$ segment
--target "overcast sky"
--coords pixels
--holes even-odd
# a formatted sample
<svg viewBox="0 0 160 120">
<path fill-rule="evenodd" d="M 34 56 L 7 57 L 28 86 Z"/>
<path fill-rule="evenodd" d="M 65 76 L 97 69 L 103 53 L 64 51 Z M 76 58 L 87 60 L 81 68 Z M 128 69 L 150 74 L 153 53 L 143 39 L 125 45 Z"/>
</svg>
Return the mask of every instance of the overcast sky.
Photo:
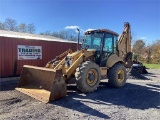
<svg viewBox="0 0 160 120">
<path fill-rule="evenodd" d="M 71 28 L 78 27 L 83 30 L 91 29 L 106 28 L 114 31 L 120 34 L 122 33 L 124 22 L 130 22 L 132 28 L 133 38 L 136 39 L 142 38 L 147 44 L 151 43 L 157 39 L 160 39 L 160 0 L 0 0 L 0 22 L 4 22 L 6 18 L 11 18 L 16 20 L 18 24 L 22 22 L 27 23 L 25 24 L 32 23 L 36 26 L 36 33 L 44 32 L 48 30 L 52 31 L 56 31 L 63 30 L 67 28 Z"/>
</svg>

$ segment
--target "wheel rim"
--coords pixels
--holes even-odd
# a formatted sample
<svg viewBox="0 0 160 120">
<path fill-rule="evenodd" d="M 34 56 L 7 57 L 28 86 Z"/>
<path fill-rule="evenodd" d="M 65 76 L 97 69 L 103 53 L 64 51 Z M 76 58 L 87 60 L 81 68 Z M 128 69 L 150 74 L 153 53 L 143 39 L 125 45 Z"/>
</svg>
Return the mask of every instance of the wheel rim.
<svg viewBox="0 0 160 120">
<path fill-rule="evenodd" d="M 87 81 L 87 84 L 90 86 L 94 86 L 96 83 L 98 79 L 98 74 L 96 70 L 94 69 L 90 69 L 87 74 L 87 79 L 86 77 Z"/>
<path fill-rule="evenodd" d="M 124 69 L 123 71 L 122 69 L 118 71 L 118 77 L 117 75 L 118 79 L 118 82 L 121 83 L 124 81 Z"/>
</svg>

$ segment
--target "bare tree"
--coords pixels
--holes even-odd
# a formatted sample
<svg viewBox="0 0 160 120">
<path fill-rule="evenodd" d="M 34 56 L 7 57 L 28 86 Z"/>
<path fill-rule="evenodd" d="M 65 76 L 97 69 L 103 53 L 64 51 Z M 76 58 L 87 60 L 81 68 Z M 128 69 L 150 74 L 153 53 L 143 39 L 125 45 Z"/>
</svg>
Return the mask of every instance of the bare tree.
<svg viewBox="0 0 160 120">
<path fill-rule="evenodd" d="M 77 34 L 75 30 L 67 30 L 68 34 L 68 40 L 73 41 L 77 41 L 78 33 Z"/>
<path fill-rule="evenodd" d="M 58 32 L 54 31 L 51 35 L 52 36 L 64 39 L 67 39 L 68 35 L 67 31 L 63 30 L 62 30 Z"/>
<path fill-rule="evenodd" d="M 45 32 L 41 32 L 40 35 L 52 36 L 52 35 L 51 31 L 47 31 Z"/>
<path fill-rule="evenodd" d="M 32 24 L 28 24 L 27 28 L 27 32 L 33 34 L 35 31 L 35 27 L 33 23 Z"/>
<path fill-rule="evenodd" d="M 51 36 L 58 37 L 59 37 L 59 33 L 55 31 L 51 34 Z"/>
<path fill-rule="evenodd" d="M 74 31 L 76 30 L 64 30 L 59 32 L 59 37 L 63 39 L 65 39 L 71 41 L 76 41 L 77 40 L 77 36 L 78 34 Z"/>
<path fill-rule="evenodd" d="M 17 31 L 17 25 L 16 27 L 17 23 L 16 20 L 9 18 L 7 18 L 4 23 L 5 27 L 6 30 L 13 31 Z"/>
<path fill-rule="evenodd" d="M 0 30 L 5 30 L 5 26 L 4 23 L 0 22 Z"/>
<path fill-rule="evenodd" d="M 61 30 L 63 31 L 59 31 L 59 37 L 63 39 L 68 39 L 68 32 L 65 30 Z"/>
<path fill-rule="evenodd" d="M 27 31 L 27 27 L 25 23 L 21 23 L 20 25 L 19 23 L 18 30 L 20 32 L 26 32 Z"/>
<path fill-rule="evenodd" d="M 78 37 L 78 33 L 74 30 L 63 30 L 58 32 L 54 31 L 51 35 L 52 36 L 64 39 L 71 41 L 77 41 Z M 81 40 L 85 37 L 84 36 L 80 36 L 80 41 L 83 41 Z"/>
</svg>

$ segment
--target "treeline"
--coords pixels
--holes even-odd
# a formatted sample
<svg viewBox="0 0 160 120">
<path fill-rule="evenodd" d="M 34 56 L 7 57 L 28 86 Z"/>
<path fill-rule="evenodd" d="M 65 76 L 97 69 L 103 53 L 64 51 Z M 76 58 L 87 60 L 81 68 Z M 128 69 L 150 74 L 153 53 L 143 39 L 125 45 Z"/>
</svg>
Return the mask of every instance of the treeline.
<svg viewBox="0 0 160 120">
<path fill-rule="evenodd" d="M 17 21 L 13 19 L 9 18 L 7 18 L 7 20 L 6 18 L 4 22 L 1 22 L 0 20 L 0 30 L 5 30 L 10 31 L 21 32 L 34 34 L 35 32 L 35 27 L 33 23 L 28 24 L 24 23 L 17 24 Z"/>
<path fill-rule="evenodd" d="M 160 64 L 160 40 L 157 40 L 152 44 L 148 46 L 146 46 L 145 42 L 142 40 L 137 40 L 134 44 L 132 50 L 133 54 L 134 52 L 133 59 L 140 61 L 144 63 L 147 63 Z"/>
<path fill-rule="evenodd" d="M 132 49 L 133 55 L 133 59 L 135 59 L 144 63 L 149 63 L 160 64 L 160 40 L 158 40 L 151 45 L 147 46 L 143 40 L 137 40 L 133 45 Z M 36 29 L 33 23 L 29 24 L 22 23 L 18 24 L 17 24 L 16 20 L 9 18 L 8 18 L 3 22 L 0 21 L 0 30 L 4 30 L 13 31 L 19 32 L 30 33 L 34 34 L 36 30 Z M 68 29 L 65 30 L 57 31 L 50 32 L 52 31 L 46 31 L 38 34 L 49 36 L 52 36 L 68 40 L 73 41 L 77 41 L 78 37 L 78 33 L 74 30 Z M 83 34 L 81 37 L 80 35 L 80 40 L 81 42 L 84 37 Z"/>
<path fill-rule="evenodd" d="M 13 19 L 9 18 L 7 18 L 7 20 L 6 18 L 4 22 L 1 22 L 0 20 L 0 30 L 5 30 L 10 31 L 21 32 L 34 34 L 36 32 L 36 28 L 33 23 L 29 24 L 23 23 L 17 24 L 17 21 Z M 38 34 L 49 36 L 52 36 L 64 39 L 71 41 L 77 41 L 78 37 L 78 33 L 74 30 L 68 29 L 65 30 L 57 31 L 50 32 L 52 31 L 45 31 Z M 82 41 L 83 37 L 83 35 L 80 36 L 80 41 Z"/>
<path fill-rule="evenodd" d="M 52 36 L 57 37 L 63 39 L 65 39 L 71 41 L 77 41 L 78 37 L 78 33 L 74 30 L 70 29 L 65 29 L 67 30 L 56 31 L 50 32 L 52 31 L 48 31 L 40 33 L 42 35 Z M 80 40 L 81 42 L 84 37 L 82 34 L 80 37 Z"/>
</svg>

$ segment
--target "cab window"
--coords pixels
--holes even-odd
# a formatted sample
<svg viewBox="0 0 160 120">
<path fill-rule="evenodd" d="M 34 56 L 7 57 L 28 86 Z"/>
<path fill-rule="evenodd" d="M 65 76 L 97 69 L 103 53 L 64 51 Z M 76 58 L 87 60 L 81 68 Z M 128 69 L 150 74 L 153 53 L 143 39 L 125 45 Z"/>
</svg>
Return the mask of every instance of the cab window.
<svg viewBox="0 0 160 120">
<path fill-rule="evenodd" d="M 104 42 L 103 51 L 110 52 L 112 53 L 113 51 L 113 44 L 114 38 L 112 34 L 106 34 L 105 39 L 104 37 Z"/>
</svg>

